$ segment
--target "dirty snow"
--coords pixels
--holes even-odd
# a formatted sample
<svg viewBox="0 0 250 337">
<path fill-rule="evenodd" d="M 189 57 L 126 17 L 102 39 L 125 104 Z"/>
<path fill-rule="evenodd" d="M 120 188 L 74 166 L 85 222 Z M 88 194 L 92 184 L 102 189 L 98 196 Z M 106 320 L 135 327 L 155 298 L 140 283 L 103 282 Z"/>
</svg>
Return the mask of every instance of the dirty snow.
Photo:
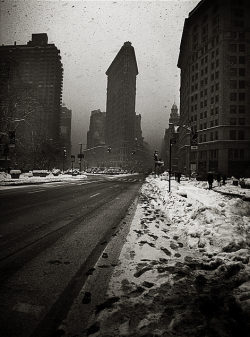
<svg viewBox="0 0 250 337">
<path fill-rule="evenodd" d="M 91 323 L 85 333 L 94 337 L 129 336 L 250 336 L 250 266 L 249 262 L 250 246 L 250 201 L 243 201 L 241 195 L 250 197 L 250 190 L 244 190 L 228 181 L 226 185 L 209 190 L 206 182 L 182 181 L 180 185 L 172 180 L 171 193 L 168 192 L 168 181 L 150 176 L 142 187 L 136 212 L 125 244 L 122 249 L 118 265 L 114 270 L 107 294 L 107 307 L 103 304 L 103 310 L 93 315 Z M 226 196 L 215 191 L 217 188 L 233 195 L 237 194 L 241 197 Z"/>
</svg>

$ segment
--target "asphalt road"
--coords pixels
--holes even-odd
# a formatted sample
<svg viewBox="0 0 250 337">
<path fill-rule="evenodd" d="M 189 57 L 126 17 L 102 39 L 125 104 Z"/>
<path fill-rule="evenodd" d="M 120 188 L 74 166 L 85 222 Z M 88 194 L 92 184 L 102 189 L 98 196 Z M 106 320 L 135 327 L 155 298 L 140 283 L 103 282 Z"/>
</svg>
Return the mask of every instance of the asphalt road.
<svg viewBox="0 0 250 337">
<path fill-rule="evenodd" d="M 0 329 L 2 337 L 52 336 L 69 311 L 75 299 L 86 282 L 95 264 L 102 255 L 103 251 L 113 237 L 117 235 L 115 247 L 110 253 L 118 256 L 121 249 L 125 231 L 120 229 L 126 221 L 123 221 L 144 180 L 144 176 L 134 175 L 129 177 L 107 179 L 95 177 L 87 180 L 62 182 L 6 188 L 0 190 L 0 305 Z M 102 287 L 101 283 L 95 290 L 101 292 Z"/>
</svg>

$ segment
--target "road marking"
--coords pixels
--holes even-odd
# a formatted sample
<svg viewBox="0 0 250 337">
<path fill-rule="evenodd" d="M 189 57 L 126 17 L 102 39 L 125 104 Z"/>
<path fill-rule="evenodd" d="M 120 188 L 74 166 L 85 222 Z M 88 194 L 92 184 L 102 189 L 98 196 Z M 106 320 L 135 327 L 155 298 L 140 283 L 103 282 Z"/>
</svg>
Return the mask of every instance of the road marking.
<svg viewBox="0 0 250 337">
<path fill-rule="evenodd" d="M 97 194 L 90 196 L 90 198 L 94 197 L 100 194 L 101 193 L 97 193 Z"/>
<path fill-rule="evenodd" d="M 39 193 L 45 191 L 44 188 L 43 190 L 33 191 L 28 192 L 28 194 L 37 193 Z"/>
</svg>

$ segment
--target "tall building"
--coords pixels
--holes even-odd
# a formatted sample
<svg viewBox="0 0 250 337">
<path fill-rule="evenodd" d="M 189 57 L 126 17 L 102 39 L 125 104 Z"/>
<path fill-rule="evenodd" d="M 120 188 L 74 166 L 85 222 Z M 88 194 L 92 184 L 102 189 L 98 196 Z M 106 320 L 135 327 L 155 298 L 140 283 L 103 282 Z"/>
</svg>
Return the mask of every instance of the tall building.
<svg viewBox="0 0 250 337">
<path fill-rule="evenodd" d="M 61 111 L 61 129 L 62 147 L 67 151 L 62 154 L 62 155 L 66 154 L 65 158 L 65 164 L 66 164 L 64 168 L 70 167 L 71 149 L 71 130 L 72 114 L 72 110 L 68 109 L 66 106 L 62 106 Z"/>
<path fill-rule="evenodd" d="M 35 166 L 45 165 L 45 156 L 46 152 L 54 151 L 53 162 L 58 155 L 60 146 L 61 122 L 61 103 L 63 72 L 61 60 L 60 51 L 54 44 L 49 44 L 47 34 L 43 33 L 41 34 L 32 34 L 32 40 L 25 45 L 4 45 L 0 46 L 0 84 L 2 105 L 1 106 L 1 113 L 6 115 L 11 113 L 11 122 L 8 126 L 11 130 L 15 130 L 17 142 L 20 146 L 16 150 L 16 155 L 19 161 L 24 160 L 24 156 L 30 152 L 29 159 L 33 152 L 36 162 Z M 38 153 L 38 148 L 40 148 L 42 153 Z M 26 143 L 22 152 L 22 145 Z M 19 123 L 14 122 L 18 119 L 20 119 Z M 15 113 L 17 118 L 12 118 Z M 34 145 L 32 150 L 31 148 L 32 143 Z M 37 161 L 40 156 L 40 163 Z M 1 129 L 5 126 L 0 125 Z"/>
<path fill-rule="evenodd" d="M 250 97 L 249 93 L 250 73 L 250 8 L 248 0 L 202 0 L 189 14 L 185 22 L 181 41 L 178 65 L 181 71 L 180 106 L 180 170 L 188 175 L 191 171 L 202 172 L 215 171 L 231 176 L 250 176 Z M 183 126 L 190 126 L 193 133 L 198 132 L 197 145 L 191 146 L 190 135 Z"/>
<path fill-rule="evenodd" d="M 161 152 L 161 158 L 164 162 L 164 170 L 167 171 L 169 170 L 170 161 L 170 139 L 174 138 L 175 140 L 176 138 L 176 144 L 171 145 L 172 146 L 171 151 L 171 171 L 172 173 L 176 173 L 178 172 L 179 150 L 179 133 L 180 117 L 178 113 L 178 109 L 176 104 L 174 103 L 171 109 L 171 111 L 169 121 L 169 126 L 166 130 L 165 128 L 165 133 L 164 137 L 162 141 Z"/>
<path fill-rule="evenodd" d="M 135 52 L 130 42 L 125 42 L 106 72 L 107 77 L 107 92 L 106 115 L 106 126 L 105 137 L 106 145 L 110 146 L 112 150 L 109 162 L 107 166 L 111 166 L 127 168 L 133 166 L 134 157 L 130 154 L 135 145 L 135 124 L 136 115 L 135 111 L 136 91 L 136 76 L 138 75 L 138 71 Z"/>
<path fill-rule="evenodd" d="M 32 34 L 32 40 L 27 43 L 27 45 L 4 45 L 0 46 L 0 57 L 1 69 L 6 63 L 6 59 L 10 59 L 18 70 L 19 75 L 23 83 L 28 84 L 32 89 L 34 96 L 43 106 L 45 111 L 42 119 L 49 131 L 48 137 L 58 141 L 60 134 L 61 99 L 62 91 L 63 70 L 61 61 L 60 50 L 53 44 L 48 44 L 48 37 L 46 33 L 41 34 Z"/>
<path fill-rule="evenodd" d="M 107 152 L 107 148 L 105 145 L 105 132 L 106 112 L 103 112 L 99 109 L 91 112 L 89 130 L 87 133 L 87 148 L 84 152 L 85 160 L 89 167 L 103 167 L 106 159 L 105 158 Z"/>
</svg>

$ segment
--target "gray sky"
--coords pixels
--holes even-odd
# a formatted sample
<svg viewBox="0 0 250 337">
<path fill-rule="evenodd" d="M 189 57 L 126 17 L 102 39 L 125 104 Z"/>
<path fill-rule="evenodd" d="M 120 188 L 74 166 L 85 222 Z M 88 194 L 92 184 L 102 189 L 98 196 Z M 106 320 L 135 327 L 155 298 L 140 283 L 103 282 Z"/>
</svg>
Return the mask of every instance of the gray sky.
<svg viewBox="0 0 250 337">
<path fill-rule="evenodd" d="M 63 102 L 72 112 L 72 153 L 77 153 L 79 142 L 86 143 L 86 139 L 91 111 L 98 109 L 106 112 L 106 98 L 107 80 L 106 71 L 125 41 L 130 41 L 135 49 L 136 58 L 139 72 L 137 80 L 136 113 L 142 115 L 142 129 L 144 138 L 150 144 L 151 148 L 160 150 L 160 146 L 165 130 L 168 126 L 168 120 L 171 108 L 174 102 L 179 106 L 180 73 L 177 65 L 180 43 L 184 22 L 190 11 L 198 4 L 199 0 L 131 1 L 74 1 L 0 0 L 0 43 L 6 45 L 15 43 L 20 44 L 26 44 L 31 38 L 32 33 L 47 33 L 49 43 L 54 43 L 61 52 L 64 71 L 63 90 Z"/>
</svg>

